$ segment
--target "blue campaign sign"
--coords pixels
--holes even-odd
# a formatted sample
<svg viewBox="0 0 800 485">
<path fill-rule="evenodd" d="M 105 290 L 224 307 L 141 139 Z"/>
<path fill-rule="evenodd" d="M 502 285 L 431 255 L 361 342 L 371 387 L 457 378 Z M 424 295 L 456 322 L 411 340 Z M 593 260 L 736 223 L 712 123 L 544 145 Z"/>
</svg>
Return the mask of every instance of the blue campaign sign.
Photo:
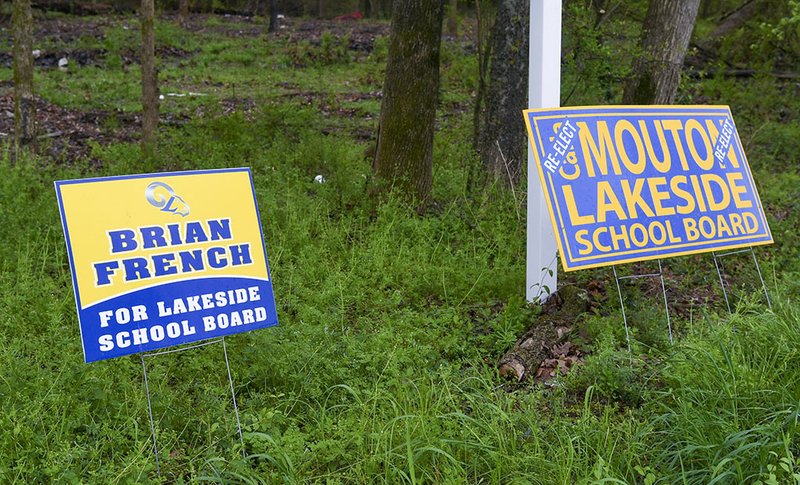
<svg viewBox="0 0 800 485">
<path fill-rule="evenodd" d="M 612 106 L 525 110 L 525 117 L 536 166 L 545 194 L 564 267 L 566 271 L 658 258 L 772 243 L 772 236 L 730 111 L 727 106 Z"/>
<path fill-rule="evenodd" d="M 91 362 L 272 326 L 278 322 L 259 214 L 249 169 L 224 169 L 59 181 L 55 184 L 72 274 L 85 360 Z"/>
</svg>

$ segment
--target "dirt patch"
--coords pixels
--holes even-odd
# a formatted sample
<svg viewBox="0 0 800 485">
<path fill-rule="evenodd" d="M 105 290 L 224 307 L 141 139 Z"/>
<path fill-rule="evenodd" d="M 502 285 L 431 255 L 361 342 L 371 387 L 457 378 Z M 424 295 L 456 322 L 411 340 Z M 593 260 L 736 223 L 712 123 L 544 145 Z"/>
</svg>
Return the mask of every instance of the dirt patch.
<svg viewBox="0 0 800 485">
<path fill-rule="evenodd" d="M 88 50 L 61 51 L 55 52 L 43 52 L 34 58 L 34 66 L 40 68 L 58 68 L 60 59 L 67 59 L 68 65 L 90 66 L 100 64 L 105 57 L 106 51 L 102 49 L 92 49 Z M 11 52 L 0 52 L 0 64 L 10 69 L 13 65 L 13 58 Z"/>
<path fill-rule="evenodd" d="M 257 107 L 255 100 L 251 98 L 234 98 L 232 97 L 221 100 L 222 113 L 226 115 L 237 113 L 243 113 L 246 118 L 250 118 Z"/>
<path fill-rule="evenodd" d="M 229 37 L 239 38 L 250 37 L 257 37 L 266 34 L 268 26 L 264 18 L 241 15 L 227 14 L 223 15 L 201 14 L 191 14 L 186 20 L 182 26 L 187 30 L 197 33 L 217 33 Z M 171 21 L 178 23 L 178 17 L 174 13 L 161 16 L 162 19 Z"/>
<path fill-rule="evenodd" d="M 138 118 L 131 115 L 112 114 L 96 110 L 85 112 L 65 109 L 37 97 L 36 102 L 36 111 L 38 142 L 41 153 L 59 161 L 68 163 L 81 158 L 90 157 L 92 144 L 106 144 L 114 142 L 133 141 L 138 135 Z M 10 140 L 14 132 L 14 102 L 12 93 L 0 97 L 0 140 Z M 118 116 L 125 119 L 110 121 L 111 116 Z M 106 127 L 114 124 L 115 128 Z"/>
<path fill-rule="evenodd" d="M 195 52 L 169 46 L 160 45 L 155 47 L 155 55 L 159 62 L 163 62 L 165 63 L 177 59 L 185 59 L 193 55 Z M 132 65 L 139 64 L 141 60 L 141 55 L 139 50 L 130 48 L 123 51 L 120 56 L 124 65 Z"/>
<path fill-rule="evenodd" d="M 139 139 L 141 119 L 139 114 L 99 110 L 84 111 L 67 109 L 37 97 L 36 102 L 37 141 L 40 154 L 62 163 L 69 163 L 82 158 L 91 158 L 92 146 L 124 142 L 133 142 Z M 13 94 L 0 95 L 0 141 L 13 139 L 14 123 L 13 117 L 14 107 Z M 165 126 L 177 126 L 188 122 L 188 117 L 184 115 L 162 114 L 160 123 Z"/>
<path fill-rule="evenodd" d="M 276 85 L 289 91 L 280 97 L 294 100 L 305 106 L 314 106 L 318 108 L 323 116 L 327 118 L 332 117 L 338 117 L 350 119 L 359 119 L 367 122 L 372 121 L 375 117 L 373 114 L 359 107 L 352 107 L 342 106 L 343 103 L 352 103 L 367 100 L 378 100 L 382 99 L 382 92 L 378 91 L 366 93 L 347 93 L 332 95 L 327 93 L 311 91 L 301 91 L 298 86 L 290 83 L 278 83 Z"/>
<path fill-rule="evenodd" d="M 338 40 L 347 37 L 348 41 L 348 50 L 370 54 L 374 48 L 375 40 L 380 37 L 385 37 L 389 35 L 389 24 L 358 20 L 345 20 L 341 21 L 329 20 L 298 20 L 286 19 L 284 24 L 285 28 L 280 30 L 277 35 L 285 38 L 292 43 L 306 42 L 318 48 L 321 44 L 323 35 L 328 32 Z"/>
</svg>

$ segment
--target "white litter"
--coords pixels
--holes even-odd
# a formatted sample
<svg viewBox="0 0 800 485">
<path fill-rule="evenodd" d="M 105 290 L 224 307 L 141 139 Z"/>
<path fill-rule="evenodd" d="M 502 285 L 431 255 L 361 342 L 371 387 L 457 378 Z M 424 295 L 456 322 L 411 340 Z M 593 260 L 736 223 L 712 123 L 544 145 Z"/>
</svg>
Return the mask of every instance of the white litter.
<svg viewBox="0 0 800 485">
<path fill-rule="evenodd" d="M 324 181 L 326 181 L 323 175 L 319 174 L 321 175 L 316 175 L 314 178 L 314 182 L 321 184 L 326 182 Z"/>
<path fill-rule="evenodd" d="M 166 96 L 171 97 L 196 97 L 205 96 L 208 94 L 192 92 L 187 92 L 189 93 L 167 93 Z"/>
</svg>

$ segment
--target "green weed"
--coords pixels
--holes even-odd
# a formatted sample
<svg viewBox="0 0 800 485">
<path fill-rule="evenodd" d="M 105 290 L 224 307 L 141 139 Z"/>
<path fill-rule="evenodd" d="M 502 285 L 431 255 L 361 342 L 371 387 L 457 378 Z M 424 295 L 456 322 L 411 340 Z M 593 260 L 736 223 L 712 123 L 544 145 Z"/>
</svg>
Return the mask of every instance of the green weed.
<svg viewBox="0 0 800 485">
<path fill-rule="evenodd" d="M 702 256 L 671 259 L 668 268 L 685 287 L 668 288 L 669 295 L 705 290 L 674 324 L 682 338 L 669 345 L 660 297 L 645 286 L 626 285 L 633 353 L 629 358 L 614 286 L 600 284 L 592 314 L 573 321 L 575 342 L 584 350 L 585 363 L 549 386 L 507 385 L 496 375 L 495 362 L 539 314 L 524 302 L 525 188 L 469 187 L 468 174 L 481 164 L 469 142 L 477 62 L 468 44 L 443 46 L 442 91 L 434 150 L 434 206 L 424 217 L 391 196 L 379 200 L 368 195 L 372 166 L 364 151 L 374 138 L 380 102 L 380 92 L 388 41 L 378 37 L 371 55 L 356 62 L 347 37 L 324 33 L 318 45 L 270 37 L 224 34 L 234 23 L 210 15 L 204 29 L 193 33 L 164 20 L 156 24 L 157 44 L 180 55 L 160 60 L 162 92 L 206 94 L 194 97 L 165 97 L 157 156 L 145 162 L 135 141 L 93 145 L 90 159 L 57 164 L 43 157 L 20 155 L 11 163 L 7 144 L 0 154 L 0 403 L 0 481 L 24 483 L 115 483 L 208 481 L 218 483 L 791 483 L 797 479 L 800 375 L 798 319 L 797 174 L 787 168 L 798 151 L 792 143 L 796 126 L 785 119 L 798 109 L 793 87 L 763 76 L 744 81 L 712 76 L 685 79 L 680 99 L 731 104 L 778 244 L 757 250 L 775 309 L 767 310 L 748 258 L 725 260 L 736 312 L 729 317 L 718 296 L 713 262 Z M 66 252 L 52 183 L 55 179 L 238 166 L 251 167 L 274 281 L 280 325 L 273 329 L 230 337 L 228 344 L 244 434 L 243 460 L 220 349 L 206 348 L 148 361 L 162 474 L 156 474 L 139 357 L 83 365 Z M 121 19 L 104 28 L 102 39 L 81 38 L 79 46 L 106 49 L 104 64 L 60 70 L 36 69 L 37 93 L 48 101 L 73 110 L 113 112 L 106 127 L 119 130 L 139 109 L 138 67 L 127 58 L 139 39 L 136 21 Z M 572 4 L 565 25 L 565 104 L 603 104 L 618 98 L 639 29 L 625 16 L 599 24 L 593 10 Z M 577 287 L 611 281 L 604 269 L 559 276 Z M 639 2 L 628 13 L 645 15 Z M 10 69 L 0 69 L 0 79 L 10 79 Z"/>
</svg>

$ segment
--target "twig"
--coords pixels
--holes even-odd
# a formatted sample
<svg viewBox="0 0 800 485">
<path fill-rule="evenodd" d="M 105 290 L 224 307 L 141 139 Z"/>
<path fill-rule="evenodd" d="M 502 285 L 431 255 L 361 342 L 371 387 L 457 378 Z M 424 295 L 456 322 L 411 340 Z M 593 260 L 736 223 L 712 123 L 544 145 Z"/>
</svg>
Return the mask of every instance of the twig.
<svg viewBox="0 0 800 485">
<path fill-rule="evenodd" d="M 59 137 L 63 135 L 68 135 L 73 133 L 73 131 L 66 132 L 64 131 L 57 131 L 37 136 L 38 139 L 43 139 L 54 138 Z"/>
<path fill-rule="evenodd" d="M 495 140 L 496 145 L 500 154 L 502 160 L 503 160 L 506 171 L 508 175 L 510 187 L 515 201 L 515 209 L 518 221 L 518 223 L 521 219 L 519 211 L 519 202 L 517 198 L 514 185 L 514 181 L 507 162 L 506 158 L 503 153 L 498 140 Z"/>
</svg>

